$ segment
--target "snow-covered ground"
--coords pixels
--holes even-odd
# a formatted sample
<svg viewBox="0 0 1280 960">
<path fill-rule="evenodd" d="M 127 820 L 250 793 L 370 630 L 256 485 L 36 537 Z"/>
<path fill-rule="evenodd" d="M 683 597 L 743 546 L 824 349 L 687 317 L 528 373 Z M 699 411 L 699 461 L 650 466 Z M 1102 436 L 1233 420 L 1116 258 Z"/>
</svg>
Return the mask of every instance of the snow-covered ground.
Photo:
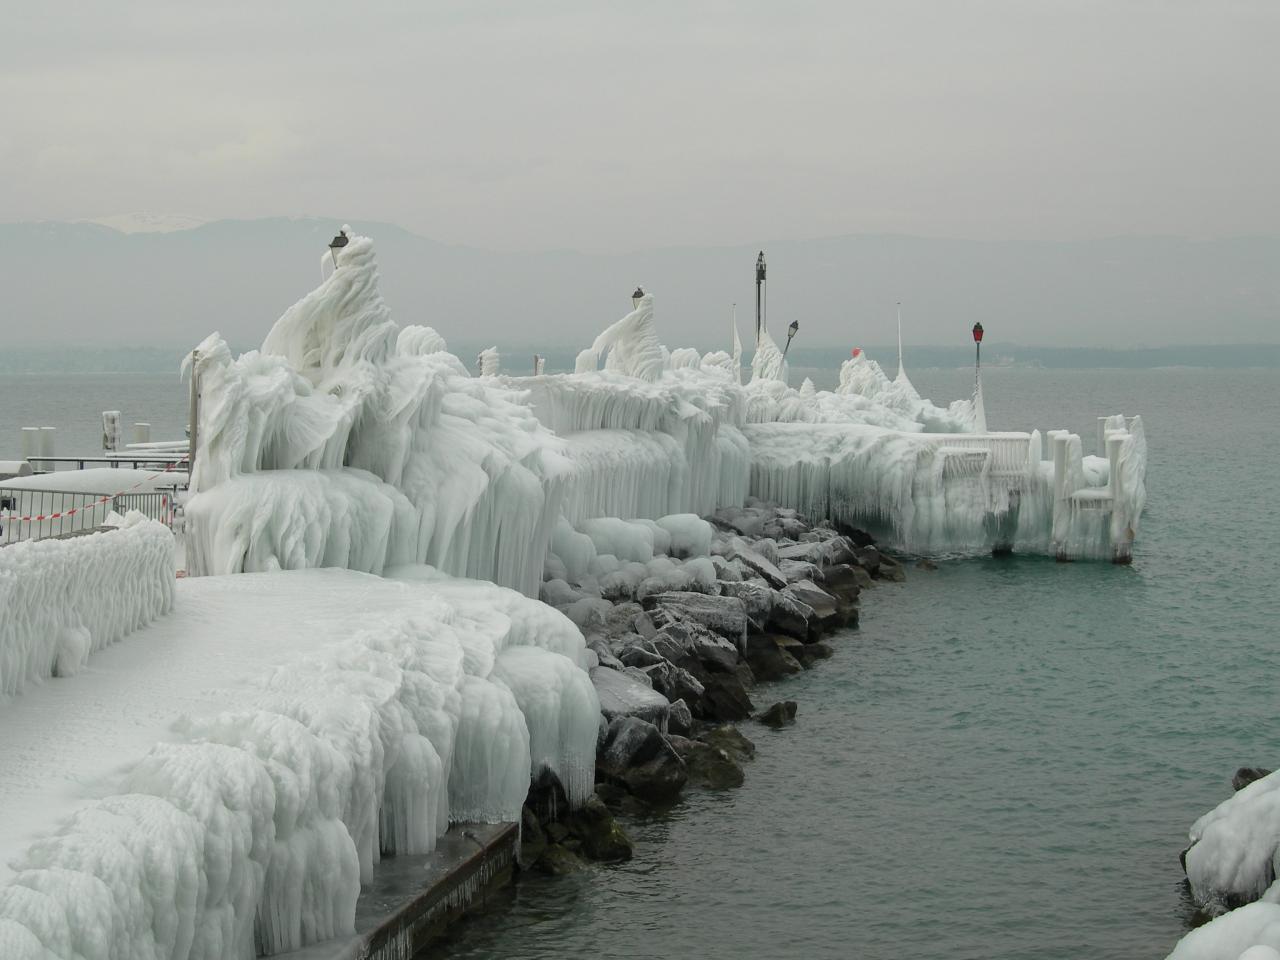
<svg viewBox="0 0 1280 960">
<path fill-rule="evenodd" d="M 551 770 L 576 804 L 591 791 L 599 711 L 582 637 L 565 617 L 539 603 L 489 584 L 450 580 L 425 567 L 406 567 L 396 581 L 338 569 L 180 580 L 173 613 L 90 658 L 87 669 L 0 704 L 0 851 L 7 866 L 0 892 L 0 957 L 45 957 L 36 940 L 58 957 L 253 957 L 255 937 L 272 952 L 351 932 L 356 894 L 383 852 L 428 853 L 451 819 L 517 820 L 532 775 Z"/>
</svg>

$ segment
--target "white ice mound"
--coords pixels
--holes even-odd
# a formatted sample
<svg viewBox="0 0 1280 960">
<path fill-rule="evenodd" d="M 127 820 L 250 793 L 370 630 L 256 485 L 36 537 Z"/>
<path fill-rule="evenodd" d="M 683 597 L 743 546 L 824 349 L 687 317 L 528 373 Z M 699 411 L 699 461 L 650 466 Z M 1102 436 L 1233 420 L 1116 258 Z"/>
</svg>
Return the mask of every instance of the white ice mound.
<svg viewBox="0 0 1280 960">
<path fill-rule="evenodd" d="M 174 585 L 173 536 L 164 525 L 131 511 L 120 528 L 72 538 L 19 542 L 0 550 L 0 695 L 19 694 L 26 685 L 54 676 L 68 676 L 78 671 L 90 655 L 167 612 L 172 607 Z"/>
<path fill-rule="evenodd" d="M 1276 880 L 1280 867 L 1280 775 L 1280 771 L 1252 782 L 1197 820 L 1190 832 L 1191 845 L 1186 854 L 1186 871 L 1193 895 L 1198 903 L 1211 913 L 1220 913 L 1238 903 L 1246 903 L 1263 898 L 1280 902 L 1280 887 Z"/>
<path fill-rule="evenodd" d="M 380 597 L 355 630 L 240 686 L 227 712 L 184 717 L 173 727 L 174 741 L 161 743 L 124 775 L 124 793 L 93 802 L 13 861 L 14 877 L 0 888 L 0 955 L 74 958 L 254 958 L 353 933 L 356 897 L 383 855 L 429 853 L 452 820 L 517 821 L 532 778 L 554 775 L 575 807 L 592 793 L 600 704 L 585 667 L 588 660 L 582 636 L 569 620 L 547 606 L 491 584 L 452 580 L 427 567 L 398 568 L 403 585 L 352 573 L 278 575 L 278 591 L 297 601 L 318 592 L 343 594 L 353 606 L 372 593 Z"/>
<path fill-rule="evenodd" d="M 653 297 L 650 293 L 639 298 L 634 309 L 599 335 L 588 352 L 578 357 L 579 372 L 585 372 L 584 366 L 595 369 L 600 357 L 605 356 L 605 369 L 643 381 L 654 382 L 660 378 L 666 365 L 664 350 L 655 333 Z"/>
<path fill-rule="evenodd" d="M 556 514 L 565 465 L 554 437 L 541 427 L 523 399 L 495 377 L 474 380 L 430 328 L 397 328 L 380 296 L 371 240 L 356 236 L 338 255 L 338 267 L 319 288 L 289 309 L 267 336 L 263 350 L 235 359 L 215 333 L 198 348 L 202 400 L 188 535 L 188 569 L 195 575 L 333 565 L 376 571 L 389 564 L 424 561 L 454 574 L 481 577 L 532 592 Z"/>
<path fill-rule="evenodd" d="M 1181 939 L 1166 960 L 1276 960 L 1280 955 L 1280 904 L 1268 902 L 1251 903 L 1231 911 L 1190 932 Z"/>
</svg>

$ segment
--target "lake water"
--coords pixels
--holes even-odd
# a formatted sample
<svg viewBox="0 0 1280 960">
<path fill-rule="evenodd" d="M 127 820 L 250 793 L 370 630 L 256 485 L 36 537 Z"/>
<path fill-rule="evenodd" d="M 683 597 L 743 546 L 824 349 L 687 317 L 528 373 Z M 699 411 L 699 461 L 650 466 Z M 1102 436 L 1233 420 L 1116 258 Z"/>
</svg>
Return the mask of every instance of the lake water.
<svg viewBox="0 0 1280 960">
<path fill-rule="evenodd" d="M 1229 776 L 1239 764 L 1274 766 L 1280 758 L 1280 731 L 1274 723 L 1280 606 L 1275 545 L 1280 539 L 1275 430 L 1280 418 L 1280 376 L 1269 370 L 1055 371 L 992 369 L 985 376 L 989 421 L 994 428 L 1070 427 L 1092 442 L 1097 414 L 1142 413 L 1151 450 L 1147 507 L 1131 567 L 1019 558 L 952 561 L 865 594 L 861 629 L 836 639 L 836 657 L 801 676 L 758 693 L 761 704 L 784 696 L 800 703 L 797 726 L 778 733 L 747 724 L 760 749 L 742 789 L 716 794 L 692 791 L 667 815 L 629 824 L 637 858 L 567 878 L 522 880 L 489 915 L 463 925 L 435 956 L 454 958 L 883 958 L 1154 958 L 1164 956 L 1191 920 L 1177 857 L 1190 822 L 1230 793 Z M 16 455 L 20 425 L 58 425 L 60 454 L 98 448 L 102 408 L 121 408 L 126 422 L 149 418 L 156 438 L 180 436 L 186 397 L 175 376 L 0 377 L 0 458 Z M 942 399 L 969 392 L 965 371 L 917 371 L 911 376 L 922 393 Z"/>
</svg>

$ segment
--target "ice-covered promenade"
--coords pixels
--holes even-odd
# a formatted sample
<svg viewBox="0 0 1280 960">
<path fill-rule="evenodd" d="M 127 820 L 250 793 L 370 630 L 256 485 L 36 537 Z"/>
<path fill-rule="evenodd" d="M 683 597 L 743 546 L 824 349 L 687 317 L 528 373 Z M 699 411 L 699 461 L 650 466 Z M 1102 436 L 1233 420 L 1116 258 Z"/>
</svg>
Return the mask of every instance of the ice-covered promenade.
<svg viewBox="0 0 1280 960">
<path fill-rule="evenodd" d="M 517 821 L 532 779 L 554 777 L 572 806 L 592 794 L 602 700 L 588 673 L 600 661 L 583 636 L 604 597 L 686 591 L 719 597 L 731 558 L 714 553 L 708 514 L 758 495 L 817 518 L 876 527 L 887 543 L 922 554 L 1020 550 L 1074 559 L 1127 560 L 1142 510 L 1146 446 L 1140 419 L 1117 416 L 1099 424 L 1099 456 L 1087 456 L 1074 433 L 987 433 L 980 391 L 943 409 L 919 397 L 903 371 L 892 380 L 862 354 L 845 363 L 835 392 L 788 386 L 784 356 L 765 333 L 746 373 L 739 350 L 704 354 L 659 343 L 652 296 L 643 295 L 579 357 L 574 374 L 503 377 L 495 350 L 473 377 L 430 326 L 398 326 L 380 295 L 372 241 L 356 236 L 333 254 L 333 273 L 274 323 L 260 350 L 236 357 L 215 333 L 190 358 L 201 398 L 184 535 L 188 578 L 173 582 L 170 531 L 135 515 L 109 533 L 0 548 L 0 903 L 0 957 L 15 960 L 251 958 L 351 935 L 356 898 L 382 856 L 429 853 L 452 821 Z M 544 581 L 576 584 L 560 611 L 535 599 Z M 743 557 L 784 587 L 774 565 L 739 545 Z"/>
</svg>

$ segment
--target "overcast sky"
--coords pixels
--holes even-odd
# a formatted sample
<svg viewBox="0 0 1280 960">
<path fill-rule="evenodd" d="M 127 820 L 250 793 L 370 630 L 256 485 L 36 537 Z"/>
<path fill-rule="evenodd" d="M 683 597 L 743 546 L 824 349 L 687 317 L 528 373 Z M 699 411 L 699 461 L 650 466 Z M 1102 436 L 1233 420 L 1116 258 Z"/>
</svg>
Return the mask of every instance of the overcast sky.
<svg viewBox="0 0 1280 960">
<path fill-rule="evenodd" d="M 388 220 L 435 239 L 498 249 L 616 251 L 656 246 L 748 243 L 878 231 L 977 238 L 1067 238 L 1156 233 L 1203 237 L 1280 232 L 1280 4 L 1272 0 L 910 0 L 811 2 L 410 2 L 24 3 L 2 0 L 4 26 L 0 36 L 0 221 L 92 218 L 133 211 L 215 218 L 318 214 Z"/>
</svg>

